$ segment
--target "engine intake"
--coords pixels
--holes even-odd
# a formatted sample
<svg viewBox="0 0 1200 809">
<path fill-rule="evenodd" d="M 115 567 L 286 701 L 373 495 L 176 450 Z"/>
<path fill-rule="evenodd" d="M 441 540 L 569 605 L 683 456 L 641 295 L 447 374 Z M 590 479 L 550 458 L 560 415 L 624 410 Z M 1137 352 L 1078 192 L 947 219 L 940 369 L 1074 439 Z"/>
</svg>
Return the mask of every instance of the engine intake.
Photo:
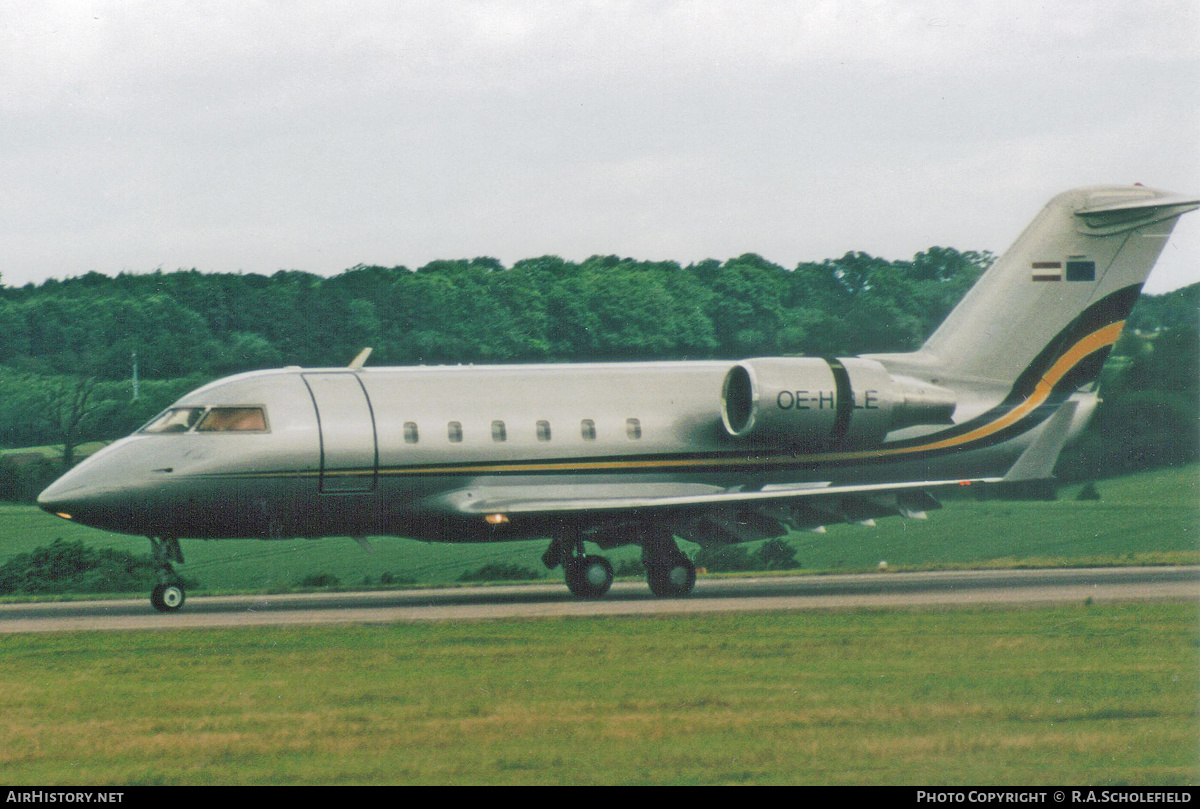
<svg viewBox="0 0 1200 809">
<path fill-rule="evenodd" d="M 725 376 L 722 397 L 722 421 L 728 433 L 733 437 L 768 436 L 807 446 L 864 446 L 878 443 L 891 431 L 914 425 L 950 423 L 957 402 L 954 392 L 910 377 L 890 375 L 880 362 L 858 358 L 833 359 L 809 358 L 757 358 L 736 363 Z"/>
</svg>

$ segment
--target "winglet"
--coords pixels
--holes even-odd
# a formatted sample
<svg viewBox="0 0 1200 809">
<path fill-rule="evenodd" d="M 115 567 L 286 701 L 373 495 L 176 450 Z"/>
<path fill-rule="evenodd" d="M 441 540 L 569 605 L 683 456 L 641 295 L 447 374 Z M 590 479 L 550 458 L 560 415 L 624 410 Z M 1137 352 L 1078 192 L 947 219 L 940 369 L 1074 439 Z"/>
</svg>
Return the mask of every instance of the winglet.
<svg viewBox="0 0 1200 809">
<path fill-rule="evenodd" d="M 372 351 L 372 347 L 366 347 L 354 358 L 348 366 L 350 370 L 357 371 L 361 370 L 364 366 Z"/>
<path fill-rule="evenodd" d="M 1069 435 L 1070 429 L 1077 407 L 1077 401 L 1069 400 L 1061 406 L 1051 417 L 1035 440 L 1021 455 L 1003 478 L 1003 482 L 1009 482 L 1043 480 L 1051 478 L 1053 469 Z"/>
</svg>

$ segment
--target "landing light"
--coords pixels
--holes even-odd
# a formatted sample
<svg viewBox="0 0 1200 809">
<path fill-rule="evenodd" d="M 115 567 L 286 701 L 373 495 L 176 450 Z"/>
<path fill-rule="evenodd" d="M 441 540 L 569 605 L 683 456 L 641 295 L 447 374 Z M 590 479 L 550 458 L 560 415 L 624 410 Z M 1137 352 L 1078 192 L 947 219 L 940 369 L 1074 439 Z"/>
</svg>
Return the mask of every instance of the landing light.
<svg viewBox="0 0 1200 809">
<path fill-rule="evenodd" d="M 497 525 L 509 522 L 509 518 L 505 515 L 500 513 L 490 514 L 485 516 L 485 521 L 492 525 Z"/>
</svg>

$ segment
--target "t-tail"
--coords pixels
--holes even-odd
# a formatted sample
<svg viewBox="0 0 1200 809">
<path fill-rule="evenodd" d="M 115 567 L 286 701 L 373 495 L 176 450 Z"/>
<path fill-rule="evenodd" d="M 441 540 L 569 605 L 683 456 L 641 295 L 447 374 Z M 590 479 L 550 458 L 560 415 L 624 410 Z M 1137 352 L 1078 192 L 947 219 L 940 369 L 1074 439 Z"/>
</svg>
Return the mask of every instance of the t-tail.
<svg viewBox="0 0 1200 809">
<path fill-rule="evenodd" d="M 1054 197 L 1012 245 L 979 280 L 917 353 L 902 355 L 875 355 L 892 368 L 908 370 L 946 384 L 991 383 L 1009 389 L 1009 399 L 1027 399 L 1040 390 L 1072 391 L 1094 381 L 1136 301 L 1141 288 L 1181 214 L 1200 208 L 1200 199 L 1137 186 L 1108 186 L 1071 190 Z"/>
</svg>

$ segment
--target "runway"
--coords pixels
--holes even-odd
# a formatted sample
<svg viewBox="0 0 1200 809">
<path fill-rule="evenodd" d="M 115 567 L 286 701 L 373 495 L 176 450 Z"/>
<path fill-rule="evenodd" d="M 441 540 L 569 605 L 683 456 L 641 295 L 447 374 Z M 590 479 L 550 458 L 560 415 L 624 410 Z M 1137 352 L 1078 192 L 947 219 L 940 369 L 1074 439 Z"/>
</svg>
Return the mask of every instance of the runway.
<svg viewBox="0 0 1200 809">
<path fill-rule="evenodd" d="M 1196 601 L 1200 605 L 1200 566 L 1173 567 L 1058 569 L 897 573 L 769 577 L 701 578 L 690 598 L 656 600 L 642 581 L 617 582 L 603 600 L 580 600 L 570 596 L 563 583 L 287 595 L 190 597 L 180 613 L 157 614 L 146 599 L 0 604 L 0 633 L 195 628 L 474 620 L 576 616 L 702 613 L 709 612 L 1040 604 L 1154 600 Z"/>
</svg>

